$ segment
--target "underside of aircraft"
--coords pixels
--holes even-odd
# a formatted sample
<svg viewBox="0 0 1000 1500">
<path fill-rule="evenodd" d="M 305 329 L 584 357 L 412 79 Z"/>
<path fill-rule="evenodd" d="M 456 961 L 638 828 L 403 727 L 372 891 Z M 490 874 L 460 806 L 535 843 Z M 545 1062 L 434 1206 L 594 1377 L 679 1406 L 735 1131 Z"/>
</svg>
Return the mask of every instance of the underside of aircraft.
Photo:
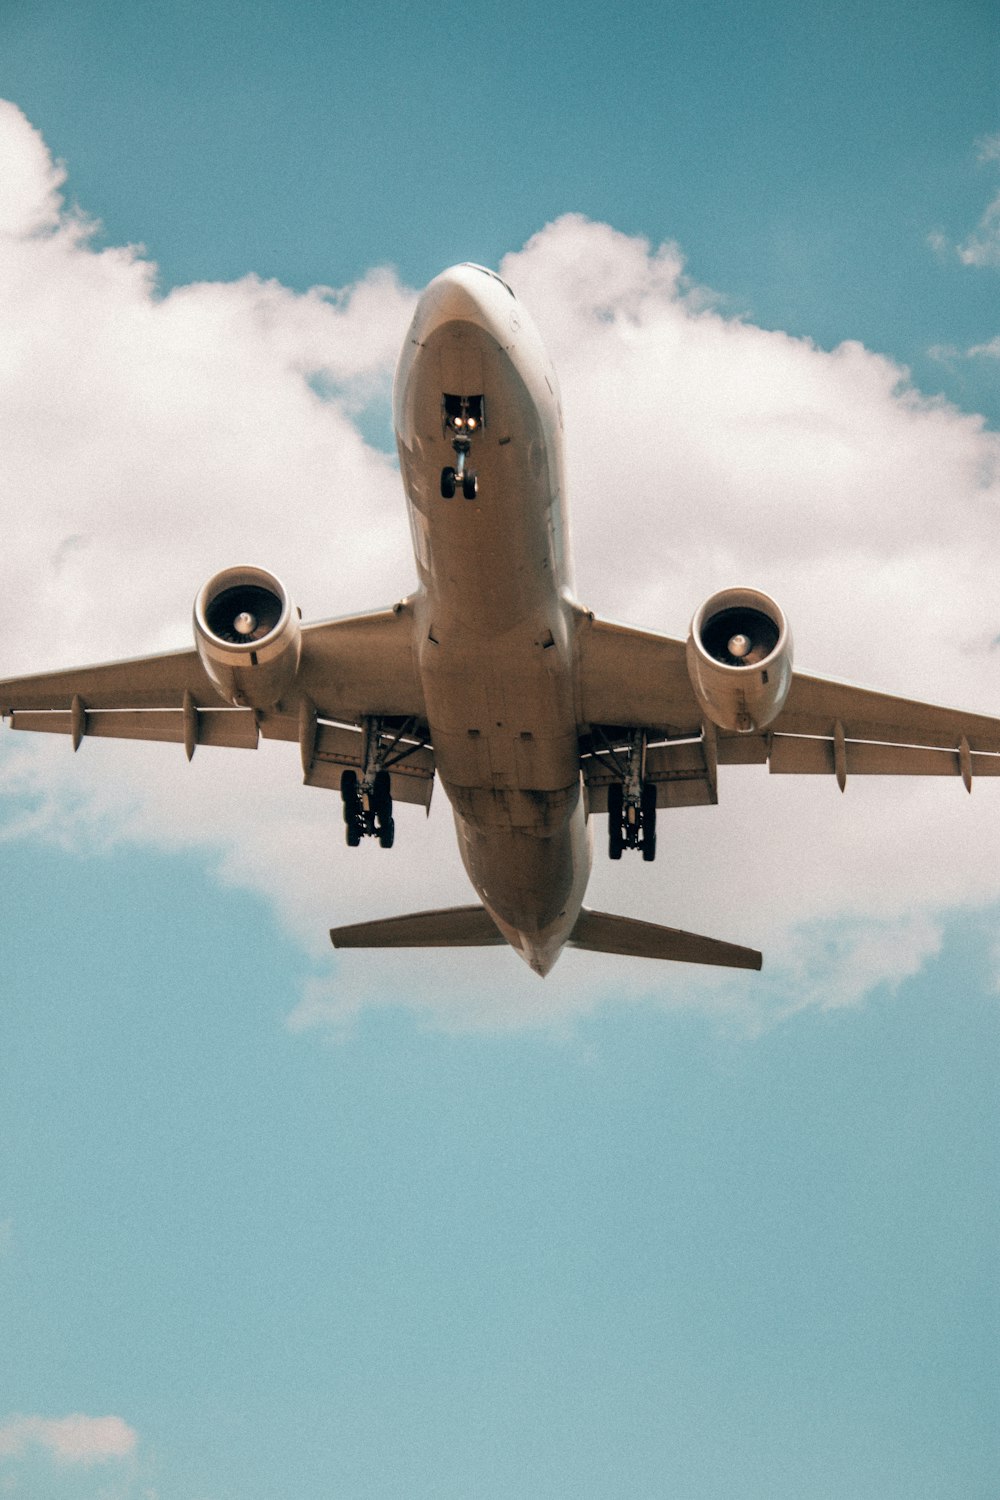
<svg viewBox="0 0 1000 1500">
<path fill-rule="evenodd" d="M 422 294 L 401 353 L 394 389 L 394 423 L 419 581 L 417 591 L 385 610 L 304 626 L 283 583 L 263 568 L 237 565 L 212 577 L 195 600 L 194 649 L 0 682 L 0 710 L 14 729 L 63 733 L 77 749 L 86 736 L 176 741 L 191 758 L 198 745 L 255 748 L 260 736 L 298 744 L 304 783 L 341 793 L 346 845 L 395 843 L 397 803 L 427 806 L 439 778 L 453 809 L 460 854 L 480 903 L 353 924 L 330 932 L 337 948 L 511 945 L 538 974 L 547 973 L 564 947 L 756 970 L 762 957 L 755 949 L 584 907 L 596 816 L 607 817 L 607 854 L 655 859 L 658 814 L 717 802 L 720 766 L 759 764 L 772 774 L 833 775 L 841 788 L 857 775 L 945 775 L 963 779 L 1000 774 L 1000 720 L 890 696 L 794 671 L 789 623 L 774 599 L 742 585 L 717 592 L 696 611 L 686 642 L 601 619 L 575 600 L 567 545 L 561 410 L 556 379 L 532 320 L 505 281 L 482 267 L 464 264 L 442 274 Z"/>
</svg>

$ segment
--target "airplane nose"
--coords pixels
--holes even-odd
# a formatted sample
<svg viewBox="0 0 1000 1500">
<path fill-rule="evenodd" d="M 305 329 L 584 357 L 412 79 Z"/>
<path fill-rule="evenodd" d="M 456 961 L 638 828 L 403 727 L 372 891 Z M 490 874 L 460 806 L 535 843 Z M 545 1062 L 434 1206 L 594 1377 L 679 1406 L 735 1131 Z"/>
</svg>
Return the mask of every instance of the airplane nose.
<svg viewBox="0 0 1000 1500">
<path fill-rule="evenodd" d="M 432 300 L 443 319 L 455 319 L 463 321 L 477 321 L 484 309 L 486 287 L 482 283 L 481 274 L 459 265 L 444 272 L 430 285 L 435 294 Z"/>
<path fill-rule="evenodd" d="M 420 303 L 421 320 L 427 333 L 448 321 L 468 323 L 494 333 L 508 325 L 516 305 L 512 292 L 500 278 L 484 268 L 469 263 L 450 267 L 431 282 L 424 293 Z"/>
</svg>

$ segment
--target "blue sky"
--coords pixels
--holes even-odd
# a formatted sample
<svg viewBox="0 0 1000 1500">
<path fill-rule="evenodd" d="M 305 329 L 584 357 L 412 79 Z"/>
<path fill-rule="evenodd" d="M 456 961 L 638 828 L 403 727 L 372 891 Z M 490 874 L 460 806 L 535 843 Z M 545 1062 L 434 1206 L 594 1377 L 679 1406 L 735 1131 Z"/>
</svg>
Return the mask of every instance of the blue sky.
<svg viewBox="0 0 1000 1500">
<path fill-rule="evenodd" d="M 331 960 L 322 940 L 331 921 L 467 898 L 444 807 L 406 817 L 392 857 L 342 848 L 337 801 L 301 787 L 283 748 L 184 766 L 158 748 L 10 744 L 0 744 L 5 977 L 0 1032 L 0 1492 L 62 1500 L 263 1500 L 267 1497 L 635 1496 L 977 1500 L 997 1491 L 997 798 L 993 786 L 849 787 L 847 796 L 734 771 L 719 808 L 677 816 L 652 874 L 597 865 L 592 903 L 761 944 L 766 974 L 730 982 L 567 954 L 543 986 L 502 952 L 444 961 Z M 678 634 L 700 599 L 737 572 L 786 601 L 804 667 L 995 712 L 999 623 L 989 558 L 998 532 L 999 26 L 988 5 L 636 7 L 401 7 L 33 4 L 0 16 L 0 95 L 20 109 L 0 116 L 0 387 L 8 573 L 0 627 L 11 672 L 186 644 L 190 602 L 205 576 L 249 551 L 292 583 L 308 618 L 381 603 L 410 586 L 399 480 L 384 452 L 389 375 L 414 290 L 452 260 L 503 261 L 548 339 L 563 379 L 579 577 L 593 607 Z M 607 547 L 608 494 L 630 525 L 633 547 Z M 612 490 L 624 430 L 634 435 L 637 471 Z M 57 197 L 100 226 L 76 239 Z"/>
</svg>

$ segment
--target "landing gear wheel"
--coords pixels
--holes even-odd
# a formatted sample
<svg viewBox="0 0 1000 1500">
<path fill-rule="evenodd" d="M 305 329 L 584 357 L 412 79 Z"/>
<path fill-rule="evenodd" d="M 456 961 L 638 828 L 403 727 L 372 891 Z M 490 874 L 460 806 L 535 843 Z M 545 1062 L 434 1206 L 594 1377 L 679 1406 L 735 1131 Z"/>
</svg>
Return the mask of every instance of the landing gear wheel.
<svg viewBox="0 0 1000 1500">
<path fill-rule="evenodd" d="M 392 848 L 394 841 L 394 821 L 390 815 L 380 826 L 378 832 L 378 840 L 381 847 L 386 849 Z"/>
<path fill-rule="evenodd" d="M 359 815 L 359 806 L 357 774 L 352 770 L 348 769 L 343 771 L 341 778 L 341 790 L 346 841 L 349 847 L 357 847 L 360 843 L 363 831 Z"/>
<path fill-rule="evenodd" d="M 463 474 L 462 483 L 463 495 L 466 500 L 473 500 L 477 498 L 478 488 L 478 477 L 476 473 L 467 473 Z"/>
<path fill-rule="evenodd" d="M 386 770 L 380 770 L 375 774 L 372 793 L 372 805 L 374 814 L 384 821 L 391 816 L 392 803 L 390 775 Z"/>
<path fill-rule="evenodd" d="M 608 787 L 608 832 L 609 842 L 608 847 L 609 857 L 613 860 L 620 860 L 624 846 L 623 823 L 623 789 L 621 783 L 615 782 Z"/>
<path fill-rule="evenodd" d="M 454 467 L 446 467 L 442 470 L 441 479 L 441 494 L 443 498 L 448 499 L 454 498 L 456 491 L 456 484 L 457 476 Z"/>
<path fill-rule="evenodd" d="M 642 857 L 645 862 L 651 862 L 655 859 L 656 847 L 656 786 L 648 782 L 643 784 L 641 795 L 641 818 L 642 836 L 641 841 Z"/>
<path fill-rule="evenodd" d="M 357 785 L 357 774 L 352 770 L 344 770 L 341 777 L 341 793 L 343 804 L 343 816 L 345 824 L 349 827 L 357 821 L 357 808 L 358 804 Z"/>
</svg>

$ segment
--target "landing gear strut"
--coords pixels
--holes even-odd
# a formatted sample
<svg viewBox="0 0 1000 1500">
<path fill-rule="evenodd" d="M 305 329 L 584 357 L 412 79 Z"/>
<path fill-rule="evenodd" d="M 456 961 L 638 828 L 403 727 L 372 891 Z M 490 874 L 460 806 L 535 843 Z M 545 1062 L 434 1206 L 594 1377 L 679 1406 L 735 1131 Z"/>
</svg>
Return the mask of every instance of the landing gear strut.
<svg viewBox="0 0 1000 1500">
<path fill-rule="evenodd" d="M 381 847 L 390 849 L 395 841 L 390 776 L 383 764 L 385 754 L 382 745 L 381 720 L 375 718 L 364 720 L 364 770 L 361 777 L 352 769 L 344 770 L 341 777 L 341 790 L 346 841 L 349 847 L 357 847 L 363 837 L 376 837 Z"/>
<path fill-rule="evenodd" d="M 624 765 L 614 757 L 623 774 L 621 779 L 608 786 L 609 858 L 619 860 L 625 848 L 641 850 L 644 862 L 653 862 L 656 852 L 656 786 L 644 779 L 646 743 L 645 734 L 637 730 L 629 744 Z"/>
<path fill-rule="evenodd" d="M 443 468 L 441 475 L 441 493 L 444 499 L 452 499 L 459 484 L 466 500 L 475 500 L 478 493 L 478 475 L 469 468 L 472 436 L 484 425 L 483 396 L 458 396 L 445 394 L 443 398 L 443 421 L 446 434 L 455 433 L 452 444 L 456 457 L 456 465 Z"/>
</svg>

